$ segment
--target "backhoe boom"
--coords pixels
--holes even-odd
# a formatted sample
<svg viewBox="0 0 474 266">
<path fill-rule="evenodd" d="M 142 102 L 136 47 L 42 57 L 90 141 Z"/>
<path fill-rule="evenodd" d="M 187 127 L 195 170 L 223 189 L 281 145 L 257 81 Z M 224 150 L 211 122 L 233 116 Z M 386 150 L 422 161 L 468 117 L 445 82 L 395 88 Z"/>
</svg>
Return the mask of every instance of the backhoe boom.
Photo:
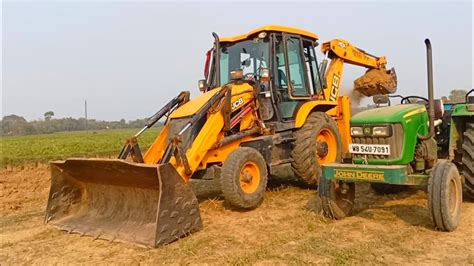
<svg viewBox="0 0 474 266">
<path fill-rule="evenodd" d="M 394 69 L 388 70 L 386 68 L 387 61 L 385 56 L 379 57 L 370 54 L 354 46 L 347 41 L 342 39 L 334 39 L 322 44 L 321 50 L 326 56 L 322 65 L 326 65 L 328 61 L 327 58 L 332 60 L 325 74 L 326 82 L 325 98 L 336 102 L 339 95 L 343 71 L 343 64 L 346 63 L 367 68 L 368 70 L 365 74 L 354 82 L 354 89 L 367 96 L 372 96 L 378 94 L 386 94 L 395 92 L 397 83 L 396 76 Z"/>
</svg>

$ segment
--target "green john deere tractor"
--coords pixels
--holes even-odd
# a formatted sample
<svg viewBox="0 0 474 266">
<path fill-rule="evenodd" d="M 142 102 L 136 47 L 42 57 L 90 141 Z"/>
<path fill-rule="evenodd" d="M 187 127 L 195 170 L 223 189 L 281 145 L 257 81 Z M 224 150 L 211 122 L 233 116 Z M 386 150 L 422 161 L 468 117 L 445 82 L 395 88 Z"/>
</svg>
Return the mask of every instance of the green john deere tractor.
<svg viewBox="0 0 474 266">
<path fill-rule="evenodd" d="M 319 196 L 321 200 L 324 213 L 331 218 L 341 219 L 351 214 L 355 198 L 355 182 L 369 182 L 375 191 L 381 193 L 392 191 L 411 185 L 427 185 L 429 212 L 436 228 L 443 231 L 452 231 L 457 228 L 460 218 L 462 199 L 462 181 L 455 164 L 447 160 L 438 160 L 435 133 L 436 124 L 442 123 L 443 110 L 441 100 L 433 100 L 433 85 L 431 47 L 430 41 L 425 39 L 428 69 L 428 99 L 418 96 L 402 97 L 401 104 L 391 107 L 388 96 L 374 97 L 374 101 L 379 107 L 358 113 L 351 118 L 351 133 L 352 143 L 349 148 L 351 156 L 350 162 L 328 164 L 323 166 L 323 173 L 319 186 Z M 380 107 L 383 103 L 388 106 Z"/>
<path fill-rule="evenodd" d="M 473 164 L 474 152 L 474 96 L 470 96 L 474 90 L 472 88 L 466 95 L 465 103 L 459 103 L 455 105 L 451 114 L 451 120 L 449 134 L 449 159 L 458 165 L 462 172 L 462 176 L 464 177 L 464 195 L 470 199 L 474 199 L 474 168 Z"/>
</svg>

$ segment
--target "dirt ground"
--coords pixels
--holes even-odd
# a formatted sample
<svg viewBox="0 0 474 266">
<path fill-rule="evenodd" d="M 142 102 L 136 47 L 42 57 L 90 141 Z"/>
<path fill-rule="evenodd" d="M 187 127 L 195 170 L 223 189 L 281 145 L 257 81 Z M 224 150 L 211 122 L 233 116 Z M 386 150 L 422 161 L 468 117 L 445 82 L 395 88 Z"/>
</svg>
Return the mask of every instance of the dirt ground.
<svg viewBox="0 0 474 266">
<path fill-rule="evenodd" d="M 415 189 L 395 195 L 377 196 L 365 184 L 357 187 L 357 202 L 353 216 L 340 221 L 332 221 L 306 209 L 306 205 L 315 203 L 315 191 L 283 182 L 273 182 L 266 193 L 264 202 L 258 209 L 247 212 L 239 212 L 228 209 L 221 198 L 203 199 L 200 204 L 205 229 L 186 238 L 157 249 L 145 248 L 129 244 L 110 242 L 76 234 L 68 234 L 42 222 L 49 189 L 49 173 L 46 167 L 19 170 L 4 170 L 0 172 L 0 240 L 0 264 L 100 263 L 119 263 L 128 264 L 151 263 L 182 264 L 195 263 L 218 264 L 297 264 L 308 263 L 341 264 L 347 263 L 422 264 L 468 264 L 474 262 L 473 224 L 474 202 L 463 202 L 462 222 L 456 232 L 448 233 L 434 231 L 428 215 L 425 191 Z"/>
</svg>

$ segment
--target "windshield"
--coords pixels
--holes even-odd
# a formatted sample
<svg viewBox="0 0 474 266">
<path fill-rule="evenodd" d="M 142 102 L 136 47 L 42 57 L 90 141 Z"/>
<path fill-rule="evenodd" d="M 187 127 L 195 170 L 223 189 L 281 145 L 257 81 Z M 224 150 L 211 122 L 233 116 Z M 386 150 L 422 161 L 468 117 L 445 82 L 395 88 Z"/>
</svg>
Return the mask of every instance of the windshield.
<svg viewBox="0 0 474 266">
<path fill-rule="evenodd" d="M 225 43 L 221 44 L 220 63 L 220 84 L 222 85 L 228 83 L 230 79 L 230 72 L 234 70 L 243 70 L 244 77 L 247 79 L 252 78 L 258 79 L 260 75 L 260 70 L 263 68 L 268 68 L 269 56 L 269 43 L 268 38 L 262 39 L 256 38 L 252 40 L 246 40 L 235 43 Z"/>
</svg>

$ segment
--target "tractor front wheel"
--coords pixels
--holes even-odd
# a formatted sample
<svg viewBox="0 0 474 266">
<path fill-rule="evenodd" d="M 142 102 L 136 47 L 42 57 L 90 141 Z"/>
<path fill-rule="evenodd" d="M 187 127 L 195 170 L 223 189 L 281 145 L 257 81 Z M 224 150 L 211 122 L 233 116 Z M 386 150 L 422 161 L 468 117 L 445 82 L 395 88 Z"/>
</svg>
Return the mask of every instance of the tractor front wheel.
<svg viewBox="0 0 474 266">
<path fill-rule="evenodd" d="M 331 180 L 324 177 L 325 175 L 321 176 L 319 185 L 318 189 L 323 211 L 325 215 L 331 218 L 336 219 L 342 219 L 350 215 L 352 211 L 355 199 L 355 182 L 346 182 L 338 180 Z"/>
<path fill-rule="evenodd" d="M 311 185 L 317 185 L 320 177 L 322 173 L 321 166 L 326 163 L 337 162 L 341 160 L 342 152 L 342 143 L 340 134 L 336 123 L 328 114 L 321 112 L 314 112 L 309 115 L 304 125 L 294 133 L 295 137 L 294 147 L 291 154 L 293 160 L 292 164 L 292 168 L 295 175 L 301 178 Z"/>
<path fill-rule="evenodd" d="M 255 149 L 247 147 L 241 147 L 232 152 L 223 164 L 220 181 L 221 189 L 226 201 L 231 205 L 238 208 L 247 209 L 252 209 L 257 207 L 262 202 L 267 183 L 267 165 L 262 155 Z"/>
<path fill-rule="evenodd" d="M 462 188 L 461 179 L 456 166 L 450 162 L 442 162 L 435 165 L 431 171 L 428 183 L 428 205 L 431 218 L 436 228 L 442 231 L 454 231 L 458 226 L 460 219 L 462 199 Z"/>
</svg>

